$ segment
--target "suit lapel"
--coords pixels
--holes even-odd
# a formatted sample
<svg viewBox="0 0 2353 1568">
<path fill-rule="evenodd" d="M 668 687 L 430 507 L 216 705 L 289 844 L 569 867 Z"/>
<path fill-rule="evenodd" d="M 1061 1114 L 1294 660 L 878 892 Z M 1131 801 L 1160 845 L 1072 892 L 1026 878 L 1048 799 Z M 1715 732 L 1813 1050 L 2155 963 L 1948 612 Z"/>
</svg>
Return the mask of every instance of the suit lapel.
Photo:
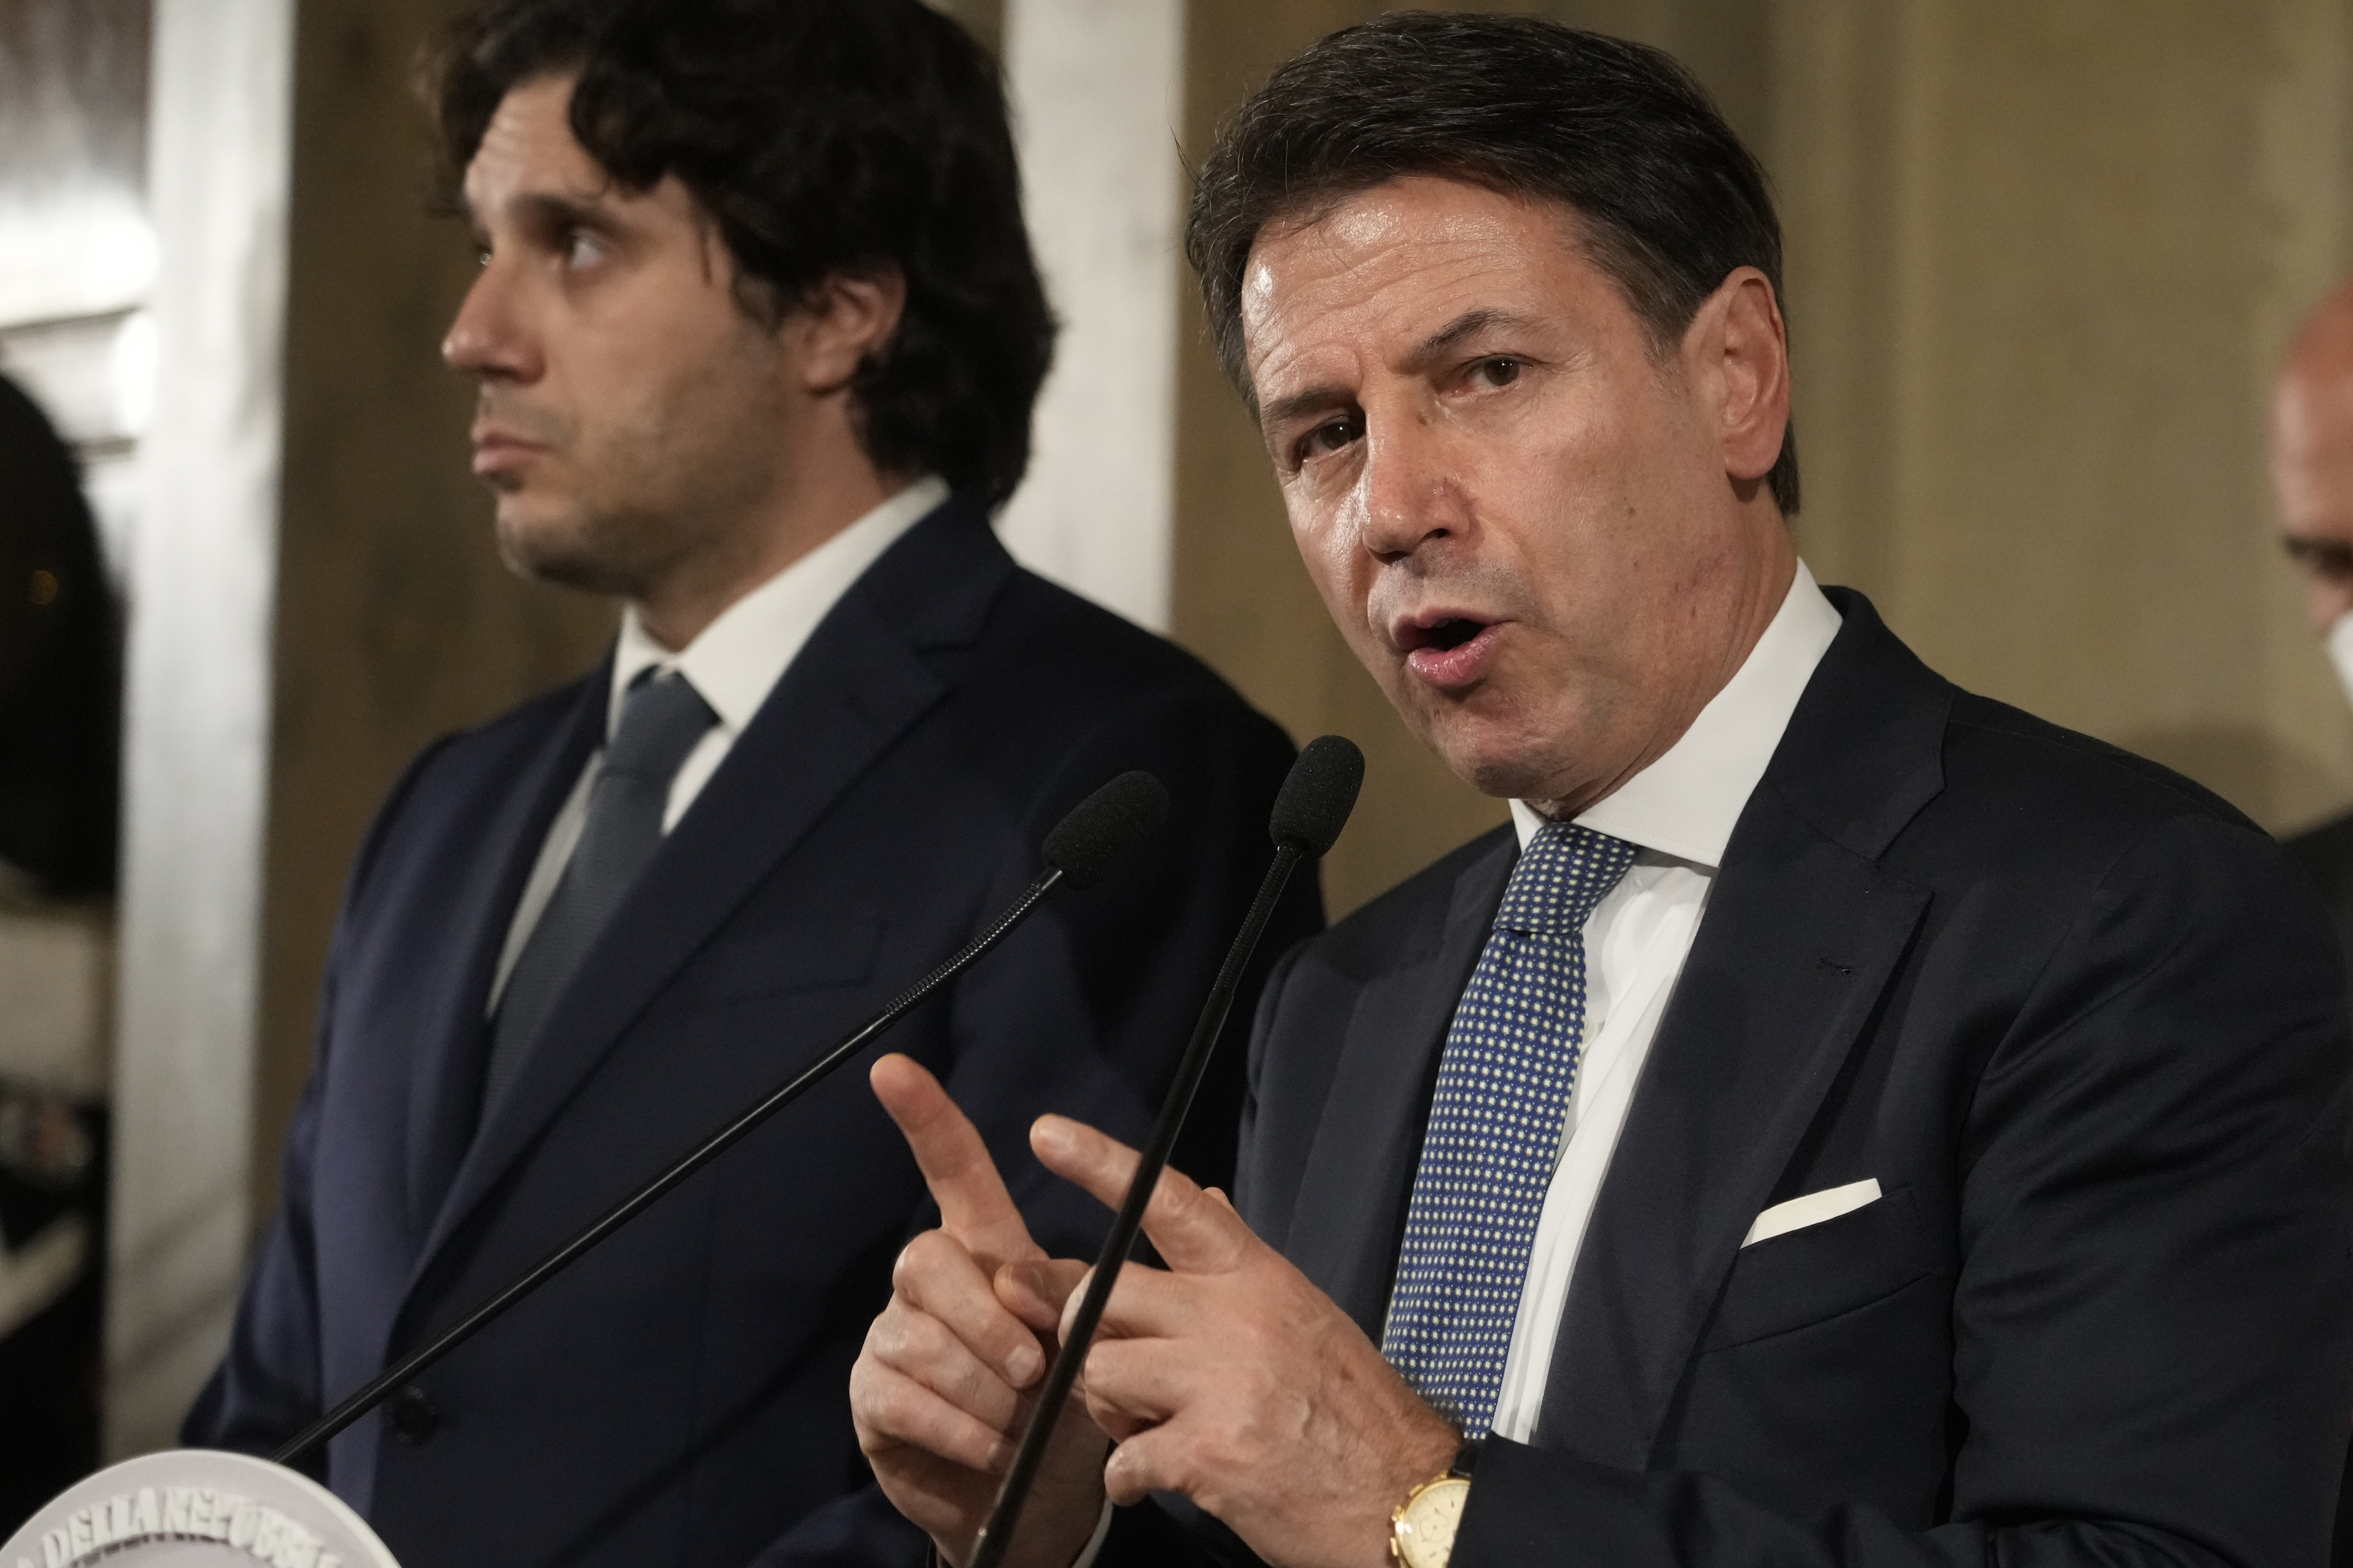
<svg viewBox="0 0 2353 1568">
<path fill-rule="evenodd" d="M 1446 913 L 1419 953 L 1365 985 L 1352 1013 L 1295 1202 L 1284 1251 L 1377 1342 L 1437 1065 L 1457 1001 L 1480 954 L 1516 856 L 1516 842 L 1508 827 L 1457 877 Z"/>
<path fill-rule="evenodd" d="M 487 1039 L 486 1006 L 489 990 L 512 917 L 553 820 L 603 736 L 610 683 L 610 657 L 580 687 L 559 723 L 507 794 L 484 840 L 491 851 L 478 858 L 449 905 L 456 935 L 448 950 L 461 957 L 438 1001 L 437 1021 L 426 1033 L 426 1056 L 411 1083 L 406 1150 L 406 1242 L 411 1248 L 419 1247 L 452 1182 L 476 1126 Z"/>
<path fill-rule="evenodd" d="M 1752 1219 L 1761 1210 L 1887 984 L 1926 904 L 1926 895 L 1817 834 L 1762 788 L 1741 826 L 1746 854 L 1728 858 L 1643 1071 L 1581 1247 L 1548 1378 L 1537 1442 L 1607 1464 L 1641 1470 L 1708 1311 Z"/>
<path fill-rule="evenodd" d="M 858 778 L 949 689 L 917 650 L 976 637 L 1012 564 L 981 520 L 954 500 L 909 532 L 829 612 L 587 952 L 550 1015 L 541 1040 L 497 1104 L 487 1108 L 412 1276 L 412 1288 L 450 1238 L 600 1063 L 659 991 Z"/>
<path fill-rule="evenodd" d="M 1697 936 L 1649 1056 L 1583 1241 L 1555 1351 L 1536 1437 L 1539 1444 L 1625 1468 L 1644 1469 L 1701 1330 L 1751 1222 L 1764 1206 L 1888 985 L 1927 906 L 1926 891 L 1881 870 L 1877 862 L 1905 825 L 1942 789 L 1941 743 L 1952 690 L 1888 633 L 1861 595 L 1828 589 L 1846 623 L 1816 672 L 1734 834 Z"/>
</svg>

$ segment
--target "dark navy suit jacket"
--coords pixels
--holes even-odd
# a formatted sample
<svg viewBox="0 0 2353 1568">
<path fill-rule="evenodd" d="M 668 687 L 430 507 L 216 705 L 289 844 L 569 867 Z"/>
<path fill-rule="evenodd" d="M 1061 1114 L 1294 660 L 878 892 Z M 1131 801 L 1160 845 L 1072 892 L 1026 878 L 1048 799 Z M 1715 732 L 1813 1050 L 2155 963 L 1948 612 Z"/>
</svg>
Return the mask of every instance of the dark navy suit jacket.
<svg viewBox="0 0 2353 1568">
<path fill-rule="evenodd" d="M 2353 1185 L 2344 984 L 2323 910 L 2270 840 L 2219 799 L 2159 768 L 1951 687 L 1904 649 L 1859 595 L 1834 594 L 1845 620 L 1741 819 L 1643 1073 L 1582 1245 L 1533 1443 L 1489 1442 L 1474 1476 L 1453 1568 L 2038 1568 L 2097 1564 L 2320 1568 L 2353 1404 Z M 1516 857 L 1507 828 L 1464 847 L 1290 956 L 1261 1001 L 1238 1199 L 1245 1215 L 1377 1340 L 1443 1036 Z M 1752 1220 L 1769 1205 L 1869 1178 L 1884 1196 L 1844 1216 L 1742 1247 Z M 1119 1525 L 1110 1563 L 1236 1553 L 1136 1509 Z"/>
<path fill-rule="evenodd" d="M 2340 946 L 2349 970 L 2353 970 L 2353 814 L 2328 820 L 2283 842 L 2288 856 L 2310 877 L 2335 924 Z M 2353 1568 L 2353 1454 L 2348 1454 L 2345 1480 L 2340 1485 L 2339 1501 L 2331 1557 L 2332 1568 Z"/>
<path fill-rule="evenodd" d="M 1060 1253 L 1092 1252 L 1106 1216 L 1028 1154 L 1029 1121 L 1054 1109 L 1139 1136 L 1267 859 L 1267 812 L 1293 752 L 1284 736 L 1189 656 L 1014 566 L 976 508 L 952 500 L 902 538 L 828 616 L 604 931 L 510 1089 L 473 1132 L 492 966 L 547 826 L 604 732 L 607 670 L 428 750 L 397 784 L 357 858 L 329 965 L 315 1067 L 286 1146 L 282 1204 L 248 1290 L 226 1362 L 187 1424 L 189 1442 L 265 1452 L 427 1334 L 452 1321 L 765 1089 L 782 1081 L 975 933 L 1034 878 L 1041 836 L 1082 795 L 1124 769 L 1148 767 L 1168 784 L 1175 808 L 1157 837 L 1092 890 L 1060 896 L 889 1042 L 928 1064 L 983 1129 L 1041 1239 Z M 834 1563 L 897 1556 L 918 1538 L 883 1506 L 854 1447 L 845 1381 L 901 1246 L 933 1220 L 914 1163 L 866 1087 L 861 1061 L 776 1119 L 418 1381 L 435 1415 L 403 1436 L 381 1415 L 334 1441 L 326 1474 L 410 1568 Z M 1243 1053 L 1233 1049 L 1183 1156 L 1208 1172 L 1230 1165 Z M 1278 917 L 1293 939 L 1321 923 L 1312 879 Z"/>
</svg>

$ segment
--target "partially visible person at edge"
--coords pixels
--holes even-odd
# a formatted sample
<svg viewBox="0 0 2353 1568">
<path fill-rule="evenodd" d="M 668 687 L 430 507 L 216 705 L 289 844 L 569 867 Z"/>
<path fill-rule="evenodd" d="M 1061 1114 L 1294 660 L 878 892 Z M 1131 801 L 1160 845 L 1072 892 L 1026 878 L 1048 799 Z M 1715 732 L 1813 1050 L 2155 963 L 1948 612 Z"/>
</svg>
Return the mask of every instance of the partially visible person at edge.
<svg viewBox="0 0 2353 1568">
<path fill-rule="evenodd" d="M 1162 1267 L 1125 1271 L 1009 1561 L 1496 1568 L 2313 1568 L 2324 1560 L 2353 1394 L 2353 1196 L 2344 981 L 2323 910 L 2275 843 L 2219 798 L 2159 767 L 1957 689 L 1922 665 L 1854 592 L 1817 587 L 1786 526 L 1798 499 L 1776 220 L 1758 169 L 1682 67 L 1656 51 L 1531 18 L 1398 15 L 1335 35 L 1281 68 L 1231 121 L 1201 171 L 1188 232 L 1216 338 L 1259 420 L 1302 554 L 1341 631 L 1416 733 L 1514 817 L 1288 955 L 1261 1004 L 1234 1201 L 1170 1174 L 1146 1219 Z M 944 1224 L 913 1245 L 851 1377 L 853 1411 L 881 1484 L 952 1562 L 965 1557 L 1080 1264 L 1029 1232 L 946 1091 L 916 1062 L 886 1057 L 871 1078 L 926 1168 Z M 1134 1156 L 1082 1118 L 1046 1117 L 1030 1141 L 1049 1167 L 1109 1202 Z"/>
<path fill-rule="evenodd" d="M 2305 581 L 2306 616 L 2349 698 L 2353 700 L 2353 280 L 2338 286 L 2308 317 L 2277 379 L 2272 412 L 2271 466 L 2285 546 Z M 2349 970 L 2353 970 L 2353 812 L 2287 838 L 2284 847 L 2316 885 L 2332 919 Z M 2336 1568 L 2353 1568 L 2353 1455 L 2348 1457 L 2337 1517 L 2332 1561 Z"/>
<path fill-rule="evenodd" d="M 394 789 L 355 861 L 325 984 L 314 1068 L 286 1143 L 282 1192 L 226 1359 L 186 1425 L 189 1442 L 265 1452 L 508 1280 L 978 933 L 1039 870 L 1039 839 L 1079 798 L 1127 768 L 1153 770 L 1176 803 L 1160 834 L 1093 889 L 1064 895 L 893 1036 L 958 1092 L 1008 1168 L 1026 1222 L 1061 1253 L 1092 1250 L 1104 1216 L 1022 1154 L 1025 1122 L 1046 1105 L 1140 1136 L 1268 856 L 1267 812 L 1293 753 L 1288 740 L 1192 658 L 1014 565 L 989 523 L 1022 475 L 1053 328 L 1019 216 L 1018 182 L 997 70 L 965 32 L 914 0 L 512 0 L 461 24 L 438 79 L 440 130 L 483 260 L 442 350 L 480 387 L 473 467 L 495 496 L 499 545 L 517 571 L 624 601 L 617 644 L 584 679 L 424 752 Z M 934 1220 L 916 1166 L 854 1073 L 798 1102 L 332 1444 L 316 1468 L 410 1566 L 892 1562 L 922 1545 L 873 1488 L 849 1421 L 845 1377 L 905 1241 Z M 1187 1157 L 1228 1169 L 1240 1090 L 1239 1044 Z M 1280 913 L 1273 952 L 1320 925 L 1312 878 Z"/>
</svg>

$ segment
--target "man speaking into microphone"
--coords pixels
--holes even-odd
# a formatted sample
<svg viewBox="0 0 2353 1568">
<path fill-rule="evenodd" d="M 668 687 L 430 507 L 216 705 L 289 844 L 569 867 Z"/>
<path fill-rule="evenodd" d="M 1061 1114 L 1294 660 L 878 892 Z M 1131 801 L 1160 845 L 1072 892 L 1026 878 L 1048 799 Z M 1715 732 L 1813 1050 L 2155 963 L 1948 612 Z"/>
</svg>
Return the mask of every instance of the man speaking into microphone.
<svg viewBox="0 0 2353 1568">
<path fill-rule="evenodd" d="M 1102 1215 L 1023 1154 L 1023 1127 L 1043 1103 L 1140 1136 L 1183 1044 L 1181 1014 L 1208 984 L 1259 878 L 1269 808 L 1293 754 L 1283 736 L 1187 655 L 1014 566 L 989 523 L 1021 476 L 1053 324 L 1030 254 L 997 69 L 966 34 L 913 0 L 511 0 L 464 23 L 443 57 L 435 107 L 482 266 L 442 349 L 480 387 L 473 466 L 495 497 L 498 542 L 517 571 L 623 600 L 618 644 L 586 679 L 427 751 L 396 786 L 355 862 L 326 979 L 314 1069 L 286 1145 L 282 1194 L 223 1365 L 186 1425 L 189 1442 L 265 1453 L 522 1271 L 978 933 L 1039 871 L 1039 838 L 1082 796 L 1129 768 L 1157 773 L 1174 801 L 1170 821 L 1097 887 L 1060 897 L 894 1037 L 956 1089 L 1012 1169 L 1027 1222 L 1060 1251 L 1092 1247 Z M 929 1213 L 917 1169 L 863 1087 L 843 1078 L 790 1108 L 332 1443 L 323 1473 L 409 1566 L 656 1563 L 692 1568 L 894 1560 L 921 1542 L 872 1489 L 847 1415 L 845 1377 L 899 1250 Z M 1229 1166 L 1240 1064 L 1209 1091 L 1228 1108 L 1194 1156 Z M 1288 940 L 1318 924 L 1312 879 L 1276 917 Z"/>
<path fill-rule="evenodd" d="M 2309 1568 L 2322 1562 L 2353 1405 L 2353 1177 L 2343 984 L 2323 911 L 2269 838 L 2214 795 L 2159 768 L 1953 687 L 1917 661 L 1856 593 L 1817 587 L 1788 530 L 1799 496 L 1777 225 L 1760 170 L 1683 68 L 1656 51 L 1525 17 L 1399 15 L 1334 36 L 1282 68 L 1231 120 L 1200 170 L 1188 235 L 1216 340 L 1259 421 L 1300 550 L 1335 622 L 1414 731 L 1514 817 L 1290 954 L 1261 1004 L 1234 1204 L 1170 1173 L 1144 1224 L 1166 1267 L 1126 1269 L 1006 1562 L 1031 1567 L 1262 1560 L 1287 1568 Z M 945 1223 L 911 1247 L 851 1379 L 861 1440 L 883 1487 L 952 1563 L 967 1559 L 1079 1266 L 1045 1256 L 940 1086 L 895 1058 L 873 1076 L 930 1175 Z M 1050 1117 L 1032 1135 L 1047 1164 L 1110 1204 L 1134 1156 L 1081 1120 Z"/>
</svg>

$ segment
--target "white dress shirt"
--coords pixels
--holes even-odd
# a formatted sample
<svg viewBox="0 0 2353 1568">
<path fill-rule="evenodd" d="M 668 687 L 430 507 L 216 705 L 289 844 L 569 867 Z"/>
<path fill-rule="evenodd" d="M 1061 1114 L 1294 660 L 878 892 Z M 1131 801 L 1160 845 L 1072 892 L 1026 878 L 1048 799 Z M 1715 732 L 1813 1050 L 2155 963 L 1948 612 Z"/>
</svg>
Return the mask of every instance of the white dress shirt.
<svg viewBox="0 0 2353 1568">
<path fill-rule="evenodd" d="M 1640 852 L 1620 883 L 1596 907 L 1581 930 L 1587 965 L 1586 1045 L 1567 1114 L 1567 1132 L 1535 1237 L 1493 1426 L 1498 1436 L 1525 1442 L 1535 1429 L 1578 1250 L 1650 1047 L 1693 942 L 1733 828 L 1765 770 L 1807 683 L 1841 626 L 1841 618 L 1801 562 L 1784 602 L 1740 668 L 1668 752 L 1574 821 L 1637 846 Z M 1546 821 L 1525 804 L 1514 800 L 1512 814 L 1523 847 Z"/>
<path fill-rule="evenodd" d="M 695 687 L 718 719 L 681 764 L 666 801 L 662 829 L 669 832 L 701 792 L 823 618 L 862 574 L 910 528 L 948 498 L 950 487 L 937 477 L 926 477 L 906 487 L 732 605 L 682 650 L 672 653 L 646 632 L 632 608 L 624 614 L 613 663 L 606 730 L 608 740 L 617 725 L 626 694 L 641 670 L 676 670 Z M 549 829 L 510 925 L 486 1008 L 492 1013 L 526 941 L 544 910 L 586 825 L 589 789 L 603 753 L 601 748 L 588 762 Z"/>
</svg>

